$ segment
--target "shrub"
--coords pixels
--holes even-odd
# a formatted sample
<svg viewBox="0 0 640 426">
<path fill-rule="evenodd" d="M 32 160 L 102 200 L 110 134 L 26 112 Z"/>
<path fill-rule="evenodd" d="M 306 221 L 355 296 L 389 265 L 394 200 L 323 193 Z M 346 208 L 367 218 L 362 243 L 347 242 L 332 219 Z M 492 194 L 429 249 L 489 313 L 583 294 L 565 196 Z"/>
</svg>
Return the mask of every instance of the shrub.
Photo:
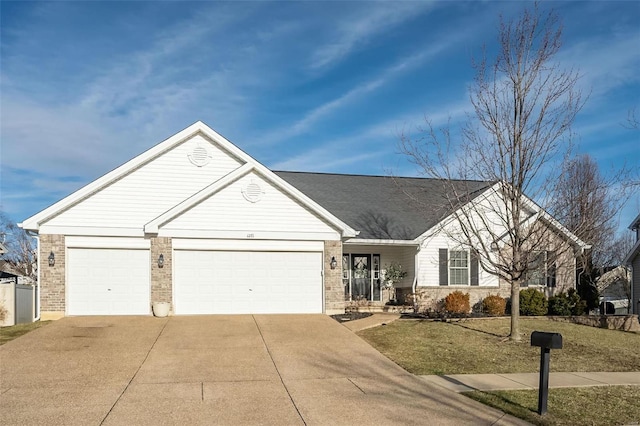
<svg viewBox="0 0 640 426">
<path fill-rule="evenodd" d="M 575 289 L 571 289 L 566 293 L 562 292 L 549 298 L 549 315 L 559 315 L 563 316 L 576 315 L 582 315 L 585 311 L 587 307 L 587 302 L 583 300 Z"/>
<path fill-rule="evenodd" d="M 444 303 L 444 307 L 446 312 L 452 314 L 468 314 L 470 310 L 470 297 L 469 293 L 463 293 L 460 291 L 454 291 L 445 297 Z"/>
<path fill-rule="evenodd" d="M 551 315 L 567 316 L 571 315 L 571 308 L 569 300 L 566 294 L 563 292 L 556 295 L 550 297 L 548 301 L 548 314 Z"/>
<path fill-rule="evenodd" d="M 505 314 L 506 308 L 506 299 L 505 299 L 498 295 L 488 295 L 482 302 L 483 312 L 491 316 L 501 316 Z"/>
<path fill-rule="evenodd" d="M 520 314 L 526 316 L 535 316 L 546 315 L 548 311 L 548 303 L 546 297 L 542 292 L 532 288 L 528 288 L 521 291 L 519 295 Z"/>
</svg>

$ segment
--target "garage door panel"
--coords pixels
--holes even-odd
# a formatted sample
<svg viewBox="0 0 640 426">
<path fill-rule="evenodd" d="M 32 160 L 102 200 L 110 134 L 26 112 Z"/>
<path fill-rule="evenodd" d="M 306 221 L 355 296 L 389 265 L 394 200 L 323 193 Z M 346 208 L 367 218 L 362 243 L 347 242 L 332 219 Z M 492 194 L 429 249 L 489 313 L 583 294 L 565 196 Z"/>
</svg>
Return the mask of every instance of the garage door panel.
<svg viewBox="0 0 640 426">
<path fill-rule="evenodd" d="M 174 289 L 176 313 L 181 314 L 301 313 L 320 313 L 322 309 L 322 254 L 309 252 L 212 251 L 175 250 L 174 255 Z"/>
<path fill-rule="evenodd" d="M 68 299 L 68 315 L 139 315 L 150 314 L 150 259 L 148 250 L 69 248 L 68 253 L 68 281 L 67 285 Z"/>
</svg>

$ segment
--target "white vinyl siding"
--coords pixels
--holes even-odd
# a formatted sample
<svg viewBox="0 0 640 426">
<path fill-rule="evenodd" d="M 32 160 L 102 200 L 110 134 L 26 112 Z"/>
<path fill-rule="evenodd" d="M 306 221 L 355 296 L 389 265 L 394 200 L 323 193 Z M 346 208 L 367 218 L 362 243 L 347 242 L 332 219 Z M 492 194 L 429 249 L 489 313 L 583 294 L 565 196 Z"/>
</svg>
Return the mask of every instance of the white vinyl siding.
<svg viewBox="0 0 640 426">
<path fill-rule="evenodd" d="M 428 238 L 424 241 L 421 249 L 418 253 L 419 270 L 417 280 L 417 286 L 440 286 L 440 266 L 439 251 L 442 247 L 451 250 L 458 250 L 460 246 L 457 242 L 450 239 L 441 233 Z M 497 277 L 486 272 L 479 268 L 478 273 L 478 285 L 481 287 L 499 287 L 499 282 Z M 447 267 L 450 273 L 449 267 L 447 262 Z M 470 285 L 469 281 L 466 285 Z"/>
<path fill-rule="evenodd" d="M 173 236 L 172 231 L 191 230 L 195 229 L 200 231 L 239 232 L 245 237 L 260 239 L 265 238 L 261 233 L 313 234 L 323 236 L 315 239 L 336 239 L 340 236 L 333 228 L 313 213 L 302 206 L 296 201 L 255 173 L 249 174 L 232 183 L 207 199 L 161 227 L 162 235 Z M 250 184 L 259 185 L 264 192 L 258 202 L 248 201 L 243 194 L 243 190 Z"/>
<path fill-rule="evenodd" d="M 46 227 L 105 227 L 107 223 L 109 228 L 141 228 L 148 222 L 200 190 L 241 166 L 240 161 L 231 156 L 201 135 L 197 135 L 135 170 L 48 221 Z M 210 162 L 201 168 L 191 163 L 188 157 L 198 145 L 207 147 L 212 156 Z"/>
</svg>

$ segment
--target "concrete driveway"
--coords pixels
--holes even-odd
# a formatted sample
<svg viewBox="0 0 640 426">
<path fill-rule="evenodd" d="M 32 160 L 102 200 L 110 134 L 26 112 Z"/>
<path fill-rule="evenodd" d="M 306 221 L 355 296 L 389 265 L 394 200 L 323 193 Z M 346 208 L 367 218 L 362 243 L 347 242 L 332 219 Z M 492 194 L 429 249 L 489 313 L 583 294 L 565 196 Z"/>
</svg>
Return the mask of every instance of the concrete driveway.
<svg viewBox="0 0 640 426">
<path fill-rule="evenodd" d="M 166 424 L 196 425 L 225 424 L 308 425 L 401 424 L 519 424 L 517 420 L 409 374 L 382 355 L 346 328 L 325 315 L 241 315 L 235 316 L 131 317 L 70 317 L 62 319 L 0 347 L 0 422 L 4 425 L 22 424 L 107 425 Z"/>
</svg>

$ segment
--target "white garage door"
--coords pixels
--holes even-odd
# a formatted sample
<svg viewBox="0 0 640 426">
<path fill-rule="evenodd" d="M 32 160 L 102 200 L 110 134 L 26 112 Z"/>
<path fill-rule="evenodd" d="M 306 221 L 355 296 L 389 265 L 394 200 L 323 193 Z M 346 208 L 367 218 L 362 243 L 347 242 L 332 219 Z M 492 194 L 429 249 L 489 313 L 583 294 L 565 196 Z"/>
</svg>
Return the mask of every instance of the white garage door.
<svg viewBox="0 0 640 426">
<path fill-rule="evenodd" d="M 175 313 L 180 314 L 237 314 L 260 313 L 322 313 L 322 254 L 314 252 L 219 251 L 175 250 L 174 255 L 174 285 Z"/>
<path fill-rule="evenodd" d="M 68 258 L 67 264 L 68 268 L 67 277 L 68 306 L 67 313 L 71 315 L 146 315 L 150 313 L 150 259 L 148 250 L 121 249 L 69 248 L 67 252 Z"/>
</svg>

